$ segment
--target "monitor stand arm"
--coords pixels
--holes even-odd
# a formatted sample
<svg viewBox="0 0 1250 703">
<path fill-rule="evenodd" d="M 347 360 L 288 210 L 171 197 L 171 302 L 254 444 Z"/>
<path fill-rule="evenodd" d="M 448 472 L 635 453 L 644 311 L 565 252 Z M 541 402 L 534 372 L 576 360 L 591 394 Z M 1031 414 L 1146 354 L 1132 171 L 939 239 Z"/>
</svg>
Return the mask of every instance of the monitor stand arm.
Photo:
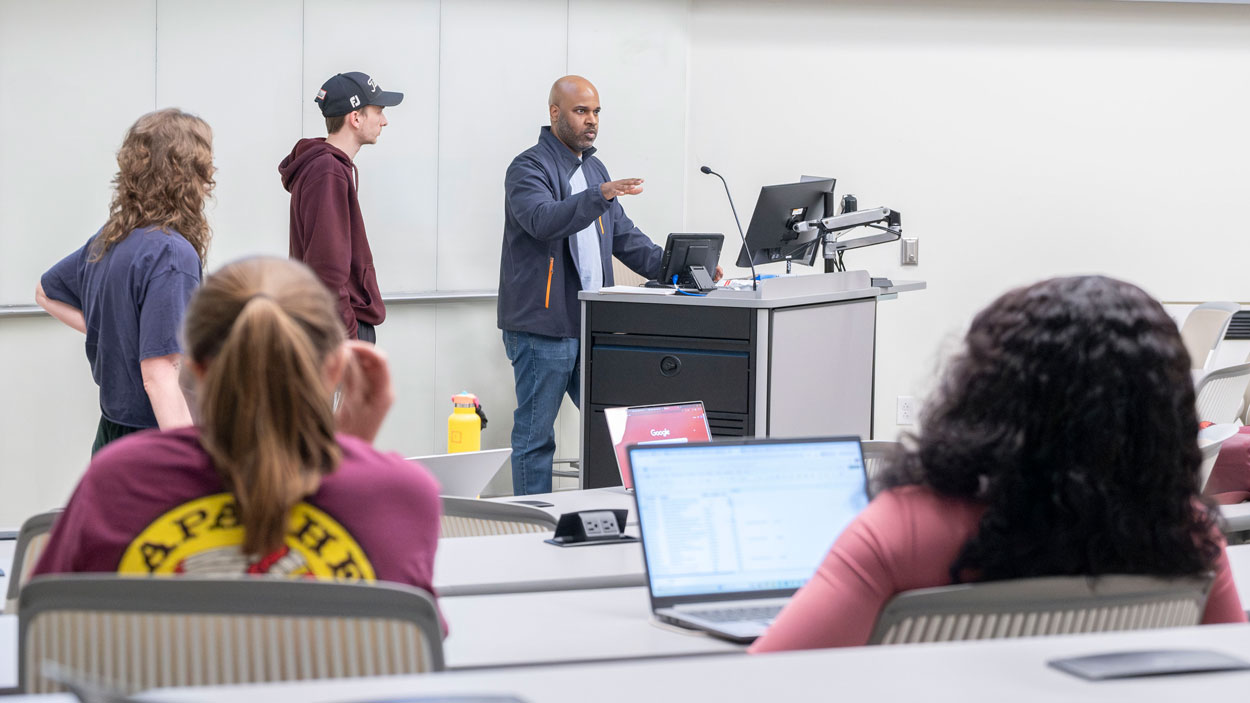
<svg viewBox="0 0 1250 703">
<path fill-rule="evenodd" d="M 894 210 L 884 207 L 865 209 L 810 221 L 800 222 L 793 225 L 793 230 L 800 234 L 813 230 L 818 230 L 825 235 L 866 225 L 889 221 Z"/>
<path fill-rule="evenodd" d="M 865 209 L 819 219 L 797 223 L 792 227 L 796 232 L 803 233 L 814 229 L 820 231 L 823 241 L 823 252 L 826 259 L 836 258 L 842 251 L 895 241 L 901 237 L 901 212 L 884 207 Z M 836 233 L 864 226 L 877 224 L 885 221 L 887 230 L 881 233 L 845 240 L 841 240 Z"/>
</svg>

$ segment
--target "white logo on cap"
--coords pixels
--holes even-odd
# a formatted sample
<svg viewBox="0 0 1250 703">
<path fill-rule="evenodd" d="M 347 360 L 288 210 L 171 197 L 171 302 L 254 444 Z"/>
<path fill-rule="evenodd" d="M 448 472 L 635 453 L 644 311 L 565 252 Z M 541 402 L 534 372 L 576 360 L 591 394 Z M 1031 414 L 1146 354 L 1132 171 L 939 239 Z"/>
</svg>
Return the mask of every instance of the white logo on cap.
<svg viewBox="0 0 1250 703">
<path fill-rule="evenodd" d="M 378 86 L 373 78 L 369 78 L 367 82 L 371 89 L 371 92 L 377 92 Z"/>
<path fill-rule="evenodd" d="M 349 97 L 349 101 L 353 108 L 356 108 L 360 106 L 360 99 L 358 95 L 353 95 Z"/>
<path fill-rule="evenodd" d="M 324 89 L 320 89 L 318 93 L 317 100 L 319 100 L 324 101 L 324 100 L 326 96 L 326 92 Z"/>
</svg>

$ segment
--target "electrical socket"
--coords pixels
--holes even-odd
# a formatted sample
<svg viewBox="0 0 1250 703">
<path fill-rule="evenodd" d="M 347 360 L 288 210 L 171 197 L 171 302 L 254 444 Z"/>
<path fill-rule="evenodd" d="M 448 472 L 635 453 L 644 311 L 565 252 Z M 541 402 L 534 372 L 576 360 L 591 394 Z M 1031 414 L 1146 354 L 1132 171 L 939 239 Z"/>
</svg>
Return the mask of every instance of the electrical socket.
<svg viewBox="0 0 1250 703">
<path fill-rule="evenodd" d="M 918 249 L 919 243 L 918 238 L 901 238 L 901 265 L 909 266 L 914 265 L 918 265 Z"/>
<path fill-rule="evenodd" d="M 900 426 L 914 424 L 919 413 L 919 404 L 914 396 L 897 396 L 896 403 L 896 424 Z"/>
</svg>

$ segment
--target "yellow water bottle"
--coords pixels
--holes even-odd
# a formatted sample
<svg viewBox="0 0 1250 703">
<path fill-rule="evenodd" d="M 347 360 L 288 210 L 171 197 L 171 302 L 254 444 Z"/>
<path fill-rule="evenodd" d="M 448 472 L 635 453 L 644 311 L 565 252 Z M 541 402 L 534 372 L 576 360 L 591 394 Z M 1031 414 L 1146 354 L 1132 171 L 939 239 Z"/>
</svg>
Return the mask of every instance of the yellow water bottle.
<svg viewBox="0 0 1250 703">
<path fill-rule="evenodd" d="M 477 411 L 478 403 L 475 395 L 466 391 L 452 397 L 454 408 L 448 419 L 448 453 L 479 451 L 481 447 L 481 435 L 482 421 Z"/>
</svg>

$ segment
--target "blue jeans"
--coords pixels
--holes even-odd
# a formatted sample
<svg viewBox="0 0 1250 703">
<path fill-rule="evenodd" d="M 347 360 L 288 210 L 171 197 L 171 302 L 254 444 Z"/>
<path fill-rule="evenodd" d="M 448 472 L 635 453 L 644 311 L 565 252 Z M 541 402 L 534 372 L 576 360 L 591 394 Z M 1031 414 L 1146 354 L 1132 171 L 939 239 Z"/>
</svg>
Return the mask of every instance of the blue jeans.
<svg viewBox="0 0 1250 703">
<path fill-rule="evenodd" d="M 575 338 L 557 338 L 523 332 L 504 330 L 502 334 L 507 356 L 513 367 L 517 399 L 511 442 L 513 451 L 511 459 L 514 495 L 523 495 L 552 492 L 552 466 L 555 449 L 554 423 L 565 393 L 580 407 L 580 375 L 579 340 Z"/>
</svg>

